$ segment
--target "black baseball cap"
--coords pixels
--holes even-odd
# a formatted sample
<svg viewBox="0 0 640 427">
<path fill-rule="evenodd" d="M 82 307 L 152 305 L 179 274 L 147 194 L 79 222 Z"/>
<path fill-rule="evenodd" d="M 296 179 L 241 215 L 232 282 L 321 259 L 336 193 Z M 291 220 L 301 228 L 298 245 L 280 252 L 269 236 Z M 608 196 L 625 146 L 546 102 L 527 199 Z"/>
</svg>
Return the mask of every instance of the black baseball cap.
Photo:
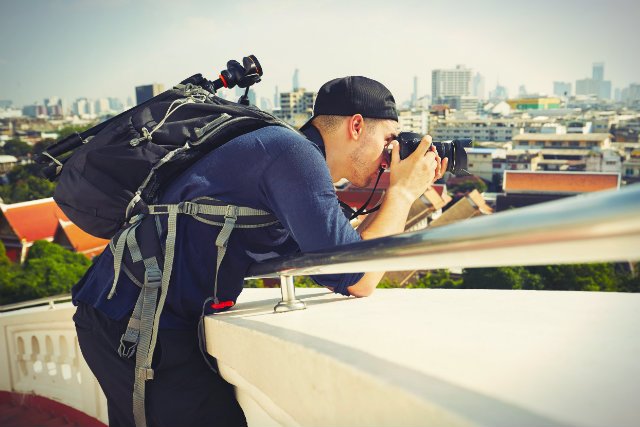
<svg viewBox="0 0 640 427">
<path fill-rule="evenodd" d="M 394 97 L 388 89 L 381 83 L 363 76 L 348 76 L 341 78 L 336 78 L 326 83 L 320 88 L 315 102 L 311 119 L 301 127 L 301 131 L 308 127 L 313 119 L 321 115 L 351 116 L 360 113 L 364 118 L 387 119 L 398 121 L 398 116 Z"/>
</svg>

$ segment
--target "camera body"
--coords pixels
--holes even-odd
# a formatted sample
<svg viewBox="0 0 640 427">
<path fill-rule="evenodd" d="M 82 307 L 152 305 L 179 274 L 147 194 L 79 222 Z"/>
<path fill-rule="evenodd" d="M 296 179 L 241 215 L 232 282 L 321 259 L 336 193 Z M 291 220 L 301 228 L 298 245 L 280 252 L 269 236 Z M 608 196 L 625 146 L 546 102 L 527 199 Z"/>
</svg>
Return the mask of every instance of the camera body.
<svg viewBox="0 0 640 427">
<path fill-rule="evenodd" d="M 448 158 L 447 171 L 459 175 L 466 175 L 470 174 L 466 170 L 468 166 L 467 161 L 467 155 L 465 150 L 471 143 L 471 139 L 457 139 L 448 141 L 433 141 L 432 144 L 436 148 L 438 155 L 441 159 Z M 400 132 L 396 139 L 399 143 L 400 153 L 400 158 L 404 159 L 413 153 L 417 148 L 423 136 L 417 133 L 411 132 Z"/>
</svg>

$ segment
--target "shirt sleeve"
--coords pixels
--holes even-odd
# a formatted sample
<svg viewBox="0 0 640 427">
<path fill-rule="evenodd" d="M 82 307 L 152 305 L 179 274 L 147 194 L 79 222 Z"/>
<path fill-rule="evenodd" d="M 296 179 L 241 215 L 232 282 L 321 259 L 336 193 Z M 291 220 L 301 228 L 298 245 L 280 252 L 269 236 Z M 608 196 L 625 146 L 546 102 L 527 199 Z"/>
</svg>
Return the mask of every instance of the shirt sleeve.
<svg viewBox="0 0 640 427">
<path fill-rule="evenodd" d="M 290 233 L 304 254 L 362 240 L 360 235 L 354 230 L 341 210 L 326 162 L 318 149 L 306 141 L 296 142 L 292 146 L 283 151 L 264 172 L 262 183 L 262 189 L 266 204 Z M 362 279 L 363 273 L 345 274 L 319 275 L 311 276 L 317 283 L 334 288 L 334 292 L 349 295 L 347 287 Z"/>
</svg>

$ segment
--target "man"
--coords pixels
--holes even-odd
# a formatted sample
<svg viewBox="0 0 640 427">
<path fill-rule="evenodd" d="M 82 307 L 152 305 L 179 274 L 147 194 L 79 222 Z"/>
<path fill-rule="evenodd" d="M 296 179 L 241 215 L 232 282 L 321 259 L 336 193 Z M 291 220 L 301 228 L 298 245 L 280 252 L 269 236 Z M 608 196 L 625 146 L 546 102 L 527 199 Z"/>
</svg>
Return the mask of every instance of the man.
<svg viewBox="0 0 640 427">
<path fill-rule="evenodd" d="M 204 301 L 214 293 L 220 300 L 234 302 L 242 290 L 243 280 L 250 264 L 276 256 L 320 250 L 361 240 L 385 236 L 403 231 L 410 206 L 446 168 L 446 160 L 441 163 L 427 136 L 412 155 L 401 161 L 395 136 L 398 132 L 397 113 L 393 96 L 382 84 L 364 77 L 346 77 L 328 82 L 320 89 L 314 108 L 314 117 L 301 129 L 306 138 L 286 128 L 271 126 L 238 137 L 205 156 L 174 181 L 164 192 L 161 202 L 169 204 L 213 198 L 226 203 L 271 213 L 277 221 L 265 227 L 232 229 L 224 258 L 218 270 L 216 242 L 221 228 L 187 217 L 178 219 L 173 268 L 165 305 L 161 315 L 157 349 L 152 360 L 153 379 L 146 382 L 146 421 L 151 426 L 245 425 L 246 421 L 229 385 L 210 369 L 198 349 L 197 327 Z M 114 252 L 113 248 L 103 253 L 73 290 L 73 298 L 78 307 L 75 318 L 80 347 L 86 360 L 107 396 L 110 426 L 134 426 L 132 395 L 135 363 L 132 358 L 121 357 L 117 350 L 139 294 L 140 279 L 129 265 L 133 255 L 124 256 L 123 270 L 114 289 Z M 354 231 L 340 209 L 333 184 L 344 177 L 357 186 L 365 186 L 375 178 L 380 167 L 389 160 L 385 154 L 388 146 L 393 146 L 390 163 L 391 181 L 379 211 L 363 230 Z M 383 273 L 314 276 L 317 282 L 340 294 L 361 297 L 372 293 Z M 142 220 L 136 233 L 143 252 L 153 251 L 162 260 L 164 248 L 149 236 L 167 234 L 167 222 L 151 215 Z"/>
</svg>

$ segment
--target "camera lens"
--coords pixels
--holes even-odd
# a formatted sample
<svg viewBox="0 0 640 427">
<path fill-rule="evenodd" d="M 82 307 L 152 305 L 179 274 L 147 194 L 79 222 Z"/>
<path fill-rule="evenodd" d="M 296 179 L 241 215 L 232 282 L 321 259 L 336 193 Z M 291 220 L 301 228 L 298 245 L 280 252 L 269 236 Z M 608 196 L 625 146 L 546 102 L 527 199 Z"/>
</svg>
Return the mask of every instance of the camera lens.
<svg viewBox="0 0 640 427">
<path fill-rule="evenodd" d="M 433 141 L 432 144 L 436 149 L 438 156 L 442 159 L 448 158 L 447 171 L 456 174 L 469 174 L 466 170 L 467 166 L 467 157 L 465 148 L 471 144 L 471 139 L 458 139 L 451 141 Z M 410 155 L 416 150 L 422 139 L 422 135 L 411 132 L 401 132 L 396 139 L 400 144 L 400 158 L 404 159 Z"/>
</svg>

